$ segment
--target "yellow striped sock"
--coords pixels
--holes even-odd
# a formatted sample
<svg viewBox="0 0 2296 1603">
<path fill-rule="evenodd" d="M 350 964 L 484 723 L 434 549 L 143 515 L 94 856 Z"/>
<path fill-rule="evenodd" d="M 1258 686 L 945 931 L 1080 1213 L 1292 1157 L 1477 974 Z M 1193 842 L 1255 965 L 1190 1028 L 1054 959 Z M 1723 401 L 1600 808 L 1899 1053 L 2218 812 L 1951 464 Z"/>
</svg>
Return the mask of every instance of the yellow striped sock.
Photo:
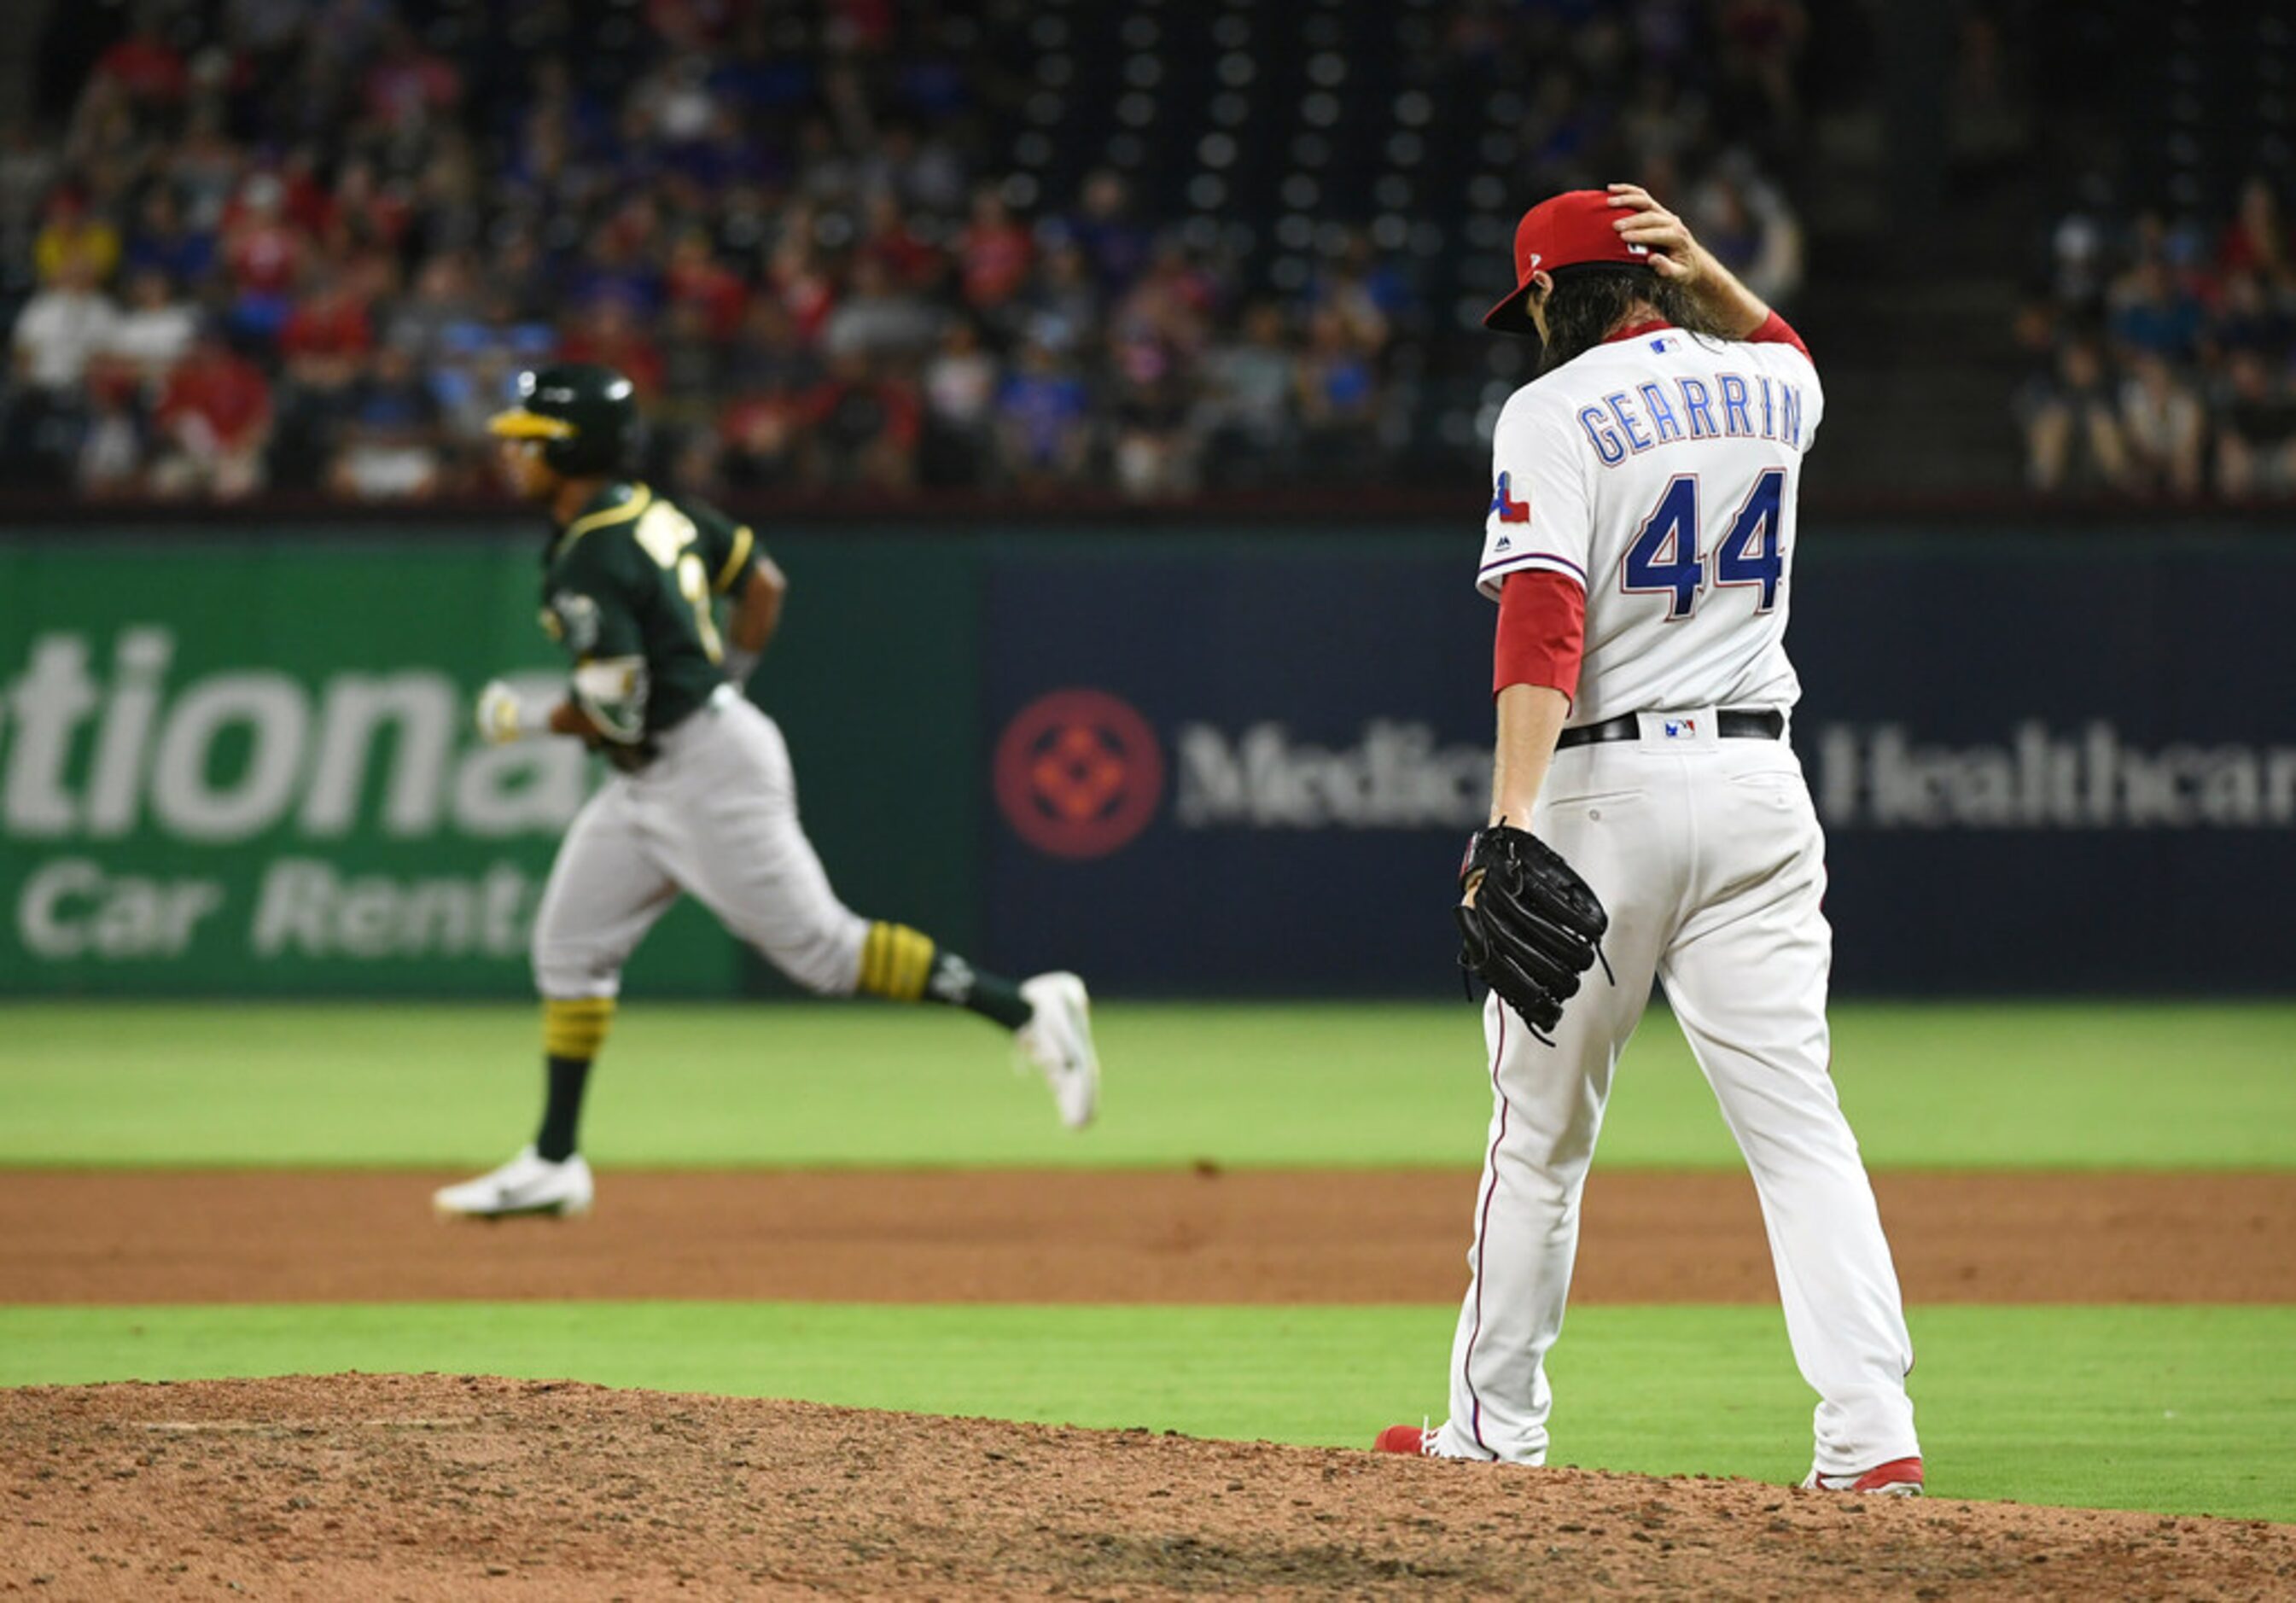
<svg viewBox="0 0 2296 1603">
<path fill-rule="evenodd" d="M 567 999 L 545 999 L 543 1005 L 543 1039 L 547 1056 L 587 1060 L 596 1056 L 610 1028 L 616 1007 L 616 999 L 610 997 Z"/>
<path fill-rule="evenodd" d="M 857 988 L 862 991 L 896 1000 L 914 1001 L 922 997 L 937 949 L 930 937 L 906 926 L 879 921 L 870 925 L 864 943 Z"/>
</svg>

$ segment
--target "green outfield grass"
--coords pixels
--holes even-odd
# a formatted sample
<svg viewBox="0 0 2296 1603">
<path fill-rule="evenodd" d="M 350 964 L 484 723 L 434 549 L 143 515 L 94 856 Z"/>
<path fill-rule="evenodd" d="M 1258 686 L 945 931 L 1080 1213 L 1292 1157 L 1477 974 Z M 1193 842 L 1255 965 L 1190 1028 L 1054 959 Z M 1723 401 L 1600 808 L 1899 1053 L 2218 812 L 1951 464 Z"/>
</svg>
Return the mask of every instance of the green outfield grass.
<svg viewBox="0 0 2296 1603">
<path fill-rule="evenodd" d="M 1103 1125 L 1080 1139 L 1058 1130 L 1038 1085 L 1013 1077 L 997 1032 L 947 1011 L 864 1005 L 628 1006 L 601 1065 L 585 1142 L 599 1162 L 623 1165 L 1018 1164 L 1475 1164 L 1489 1098 L 1477 1014 L 1461 1005 L 1129 1005 L 1098 1010 L 1108 1079 Z M 522 1005 L 171 1005 L 28 1003 L 0 1012 L 0 1164 L 457 1165 L 496 1161 L 529 1130 L 538 1098 L 535 1013 Z M 1848 1006 L 1836 1010 L 1835 1077 L 1876 1166 L 2296 1168 L 2296 1005 L 2082 1004 Z M 1654 1009 L 1623 1065 L 1603 1144 L 1606 1164 L 1730 1168 L 1739 1161 L 1672 1021 Z"/>
<path fill-rule="evenodd" d="M 1452 1314 L 1447 1309 L 1014 1308 L 688 1303 L 0 1310 L 0 1384 L 365 1370 L 486 1373 L 1108 1426 L 1140 1426 L 1210 1436 L 1362 1446 L 1382 1425 L 1440 1413 Z M 2246 1308 L 1948 1308 L 1916 1312 L 1916 1394 L 1933 1494 L 2296 1520 L 2289 1443 L 2296 1439 L 2295 1310 Z M 1576 1311 L 1556 1358 L 1555 1461 L 1663 1474 L 1705 1473 L 1793 1481 L 1806 1469 L 1809 1397 L 1794 1373 L 1774 1309 L 1598 1307 Z"/>
</svg>

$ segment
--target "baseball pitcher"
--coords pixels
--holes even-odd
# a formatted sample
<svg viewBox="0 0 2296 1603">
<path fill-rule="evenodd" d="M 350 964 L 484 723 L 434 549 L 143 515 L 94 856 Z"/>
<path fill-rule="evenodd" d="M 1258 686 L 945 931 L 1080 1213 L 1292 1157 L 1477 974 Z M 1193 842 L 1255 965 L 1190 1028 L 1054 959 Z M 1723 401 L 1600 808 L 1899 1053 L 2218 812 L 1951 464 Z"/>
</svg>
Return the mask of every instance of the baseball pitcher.
<svg viewBox="0 0 2296 1603">
<path fill-rule="evenodd" d="M 1382 1451 L 1539 1465 L 1548 1448 L 1546 1354 L 1561 1329 L 1578 1232 L 1580 1196 L 1617 1063 L 1658 978 L 1745 1157 L 1759 1192 L 1797 1365 L 1817 1395 L 1812 1487 L 1915 1495 L 1923 1473 L 1905 1379 L 1914 1361 L 1894 1268 L 1860 1155 L 1829 1077 L 1824 840 L 1787 729 L 1800 687 L 1784 650 L 1801 463 L 1824 414 L 1820 378 L 1800 338 L 1636 185 L 1556 195 L 1524 216 L 1514 240 L 1518 287 L 1486 317 L 1487 326 L 1544 341 L 1542 373 L 1511 398 L 1495 428 L 1493 490 L 1477 583 L 1498 605 L 1494 678 L 1498 744 L 1489 826 L 1476 835 L 1462 871 L 1463 961 L 1491 986 L 1484 1019 L 1495 1097 L 1444 1424 L 1383 1431 Z"/>
<path fill-rule="evenodd" d="M 561 847 L 537 913 L 532 959 L 543 1003 L 546 1102 L 537 1140 L 498 1171 L 436 1193 L 435 1208 L 446 1217 L 583 1213 L 593 1203 L 593 1177 L 576 1147 L 578 1116 L 592 1064 L 610 1030 L 625 960 L 681 891 L 695 896 L 727 927 L 808 991 L 957 1005 L 1004 1025 L 1051 1087 L 1064 1122 L 1081 1129 L 1095 1113 L 1099 1072 L 1084 984 L 1072 974 L 1046 974 L 1017 984 L 973 966 L 917 930 L 859 917 L 840 903 L 800 825 L 790 760 L 778 727 L 741 693 L 779 623 L 787 585 L 750 530 L 698 501 L 674 499 L 626 476 L 636 459 L 641 426 L 629 381 L 607 367 L 569 363 L 521 375 L 519 404 L 492 419 L 504 477 L 520 497 L 546 509 L 554 526 L 544 557 L 542 625 L 572 659 L 565 698 L 534 703 L 497 680 L 481 692 L 477 719 L 487 740 L 578 737 L 603 754 L 616 771 L 578 813 Z M 730 602 L 730 629 L 721 636 L 716 611 Z"/>
</svg>

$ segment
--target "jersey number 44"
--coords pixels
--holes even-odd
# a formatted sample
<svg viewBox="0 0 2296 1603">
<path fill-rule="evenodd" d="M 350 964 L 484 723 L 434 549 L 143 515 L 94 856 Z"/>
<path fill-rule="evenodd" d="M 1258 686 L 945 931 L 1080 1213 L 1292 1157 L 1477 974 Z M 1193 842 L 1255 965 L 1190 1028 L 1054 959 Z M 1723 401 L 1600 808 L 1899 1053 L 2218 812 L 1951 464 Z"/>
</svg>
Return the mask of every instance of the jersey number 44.
<svg viewBox="0 0 2296 1603">
<path fill-rule="evenodd" d="M 1691 473 L 1672 478 L 1623 557 L 1620 588 L 1629 594 L 1668 595 L 1669 622 L 1691 616 L 1710 581 L 1717 587 L 1758 587 L 1758 612 L 1767 612 L 1774 607 L 1785 569 L 1780 527 L 1785 474 L 1773 468 L 1761 473 L 1709 552 L 1702 539 L 1699 475 Z"/>
</svg>

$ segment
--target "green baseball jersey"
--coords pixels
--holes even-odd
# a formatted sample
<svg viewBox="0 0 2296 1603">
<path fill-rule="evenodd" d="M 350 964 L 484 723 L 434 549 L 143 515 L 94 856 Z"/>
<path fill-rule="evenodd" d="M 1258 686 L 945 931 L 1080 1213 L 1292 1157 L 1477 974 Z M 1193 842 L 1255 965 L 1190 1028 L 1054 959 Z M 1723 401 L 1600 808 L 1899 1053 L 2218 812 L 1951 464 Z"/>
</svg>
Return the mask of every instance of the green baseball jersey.
<svg viewBox="0 0 2296 1603">
<path fill-rule="evenodd" d="M 693 712 L 724 679 L 715 599 L 746 589 L 756 549 L 752 530 L 698 501 L 674 501 L 639 482 L 608 483 L 554 538 L 545 556 L 542 625 L 573 658 L 573 699 L 609 738 L 631 744 L 669 728 Z"/>
</svg>

